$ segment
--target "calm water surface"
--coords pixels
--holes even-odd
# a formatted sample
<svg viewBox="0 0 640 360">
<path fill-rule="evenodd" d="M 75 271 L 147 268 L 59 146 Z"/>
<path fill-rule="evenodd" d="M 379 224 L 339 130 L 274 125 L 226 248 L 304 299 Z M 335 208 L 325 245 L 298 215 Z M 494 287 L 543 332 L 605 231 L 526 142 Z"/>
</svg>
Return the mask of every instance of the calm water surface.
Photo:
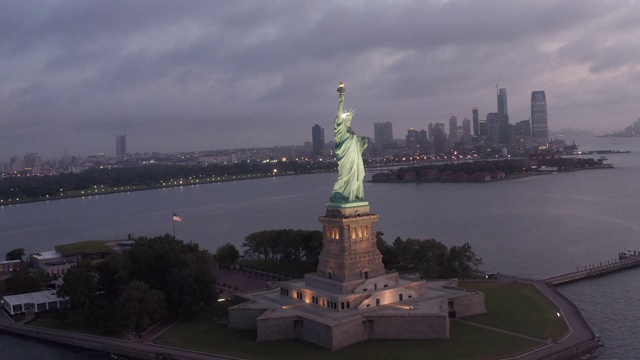
<svg viewBox="0 0 640 360">
<path fill-rule="evenodd" d="M 640 250 L 638 235 L 640 227 L 640 139 L 576 139 L 582 150 L 618 149 L 631 150 L 631 154 L 606 155 L 616 168 L 612 170 L 595 170 L 541 176 L 488 184 L 366 184 L 365 193 L 373 211 L 381 216 L 376 229 L 385 233 L 385 239 L 390 243 L 395 237 L 434 238 L 450 245 L 468 242 L 483 259 L 485 269 L 533 277 L 544 277 L 573 270 L 579 266 L 609 260 L 625 249 Z M 240 246 L 245 236 L 254 231 L 276 228 L 321 229 L 318 218 L 322 214 L 337 174 L 318 174 L 166 189 L 0 207 L 0 255 L 16 247 L 24 247 L 27 253 L 52 250 L 54 245 L 90 239 L 123 239 L 128 233 L 150 236 L 173 232 L 172 212 L 182 215 L 183 223 L 176 223 L 176 234 L 179 239 L 197 242 L 203 247 L 212 251 L 227 242 Z M 640 291 L 637 286 L 640 272 L 633 270 L 560 288 L 581 310 L 606 344 L 597 357 L 604 359 L 640 358 L 640 348 L 637 321 L 640 317 Z M 0 335 L 0 347 L 25 348 L 24 340 Z M 30 344 L 26 353 L 32 356 Z"/>
</svg>

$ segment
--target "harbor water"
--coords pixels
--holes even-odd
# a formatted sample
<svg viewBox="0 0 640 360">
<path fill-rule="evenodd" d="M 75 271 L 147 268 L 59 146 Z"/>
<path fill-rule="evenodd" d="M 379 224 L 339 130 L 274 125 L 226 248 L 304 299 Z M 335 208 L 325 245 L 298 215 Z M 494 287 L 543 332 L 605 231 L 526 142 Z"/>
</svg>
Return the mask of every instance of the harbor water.
<svg viewBox="0 0 640 360">
<path fill-rule="evenodd" d="M 582 150 L 630 150 L 630 153 L 604 155 L 615 168 L 561 173 L 490 183 L 365 184 L 365 195 L 373 211 L 381 216 L 376 229 L 383 232 L 385 240 L 391 242 L 397 237 L 434 238 L 448 245 L 457 245 L 468 242 L 483 260 L 483 268 L 488 271 L 540 278 L 574 270 L 578 267 L 614 259 L 620 251 L 640 250 L 640 139 L 575 138 Z M 174 224 L 178 239 L 196 242 L 211 251 L 228 242 L 236 245 L 240 250 L 244 237 L 254 231 L 279 228 L 320 230 L 318 218 L 323 212 L 337 174 L 316 174 L 201 185 L 42 202 L 0 207 L 0 255 L 20 246 L 28 253 L 52 250 L 55 245 L 91 239 L 125 239 L 127 235 L 154 236 L 173 232 L 172 213 L 180 215 L 184 221 Z M 636 323 L 640 316 L 640 270 L 635 269 L 560 287 L 560 291 L 574 301 L 605 345 L 597 354 L 598 359 L 640 359 L 640 330 Z M 0 334 L 0 350 L 9 349 L 11 359 L 93 359 L 95 355 L 46 343 Z"/>
</svg>

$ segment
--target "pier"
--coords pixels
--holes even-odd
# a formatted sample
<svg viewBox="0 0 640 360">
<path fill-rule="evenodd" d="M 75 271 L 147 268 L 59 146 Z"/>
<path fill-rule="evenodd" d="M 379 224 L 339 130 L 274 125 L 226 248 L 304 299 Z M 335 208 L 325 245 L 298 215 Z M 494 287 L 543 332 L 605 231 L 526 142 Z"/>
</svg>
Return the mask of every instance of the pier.
<svg viewBox="0 0 640 360">
<path fill-rule="evenodd" d="M 618 259 L 577 268 L 576 270 L 568 273 L 553 276 L 540 280 L 554 286 L 560 285 L 593 277 L 600 276 L 611 273 L 640 266 L 640 253 L 634 251 L 633 254 L 624 252 L 619 254 Z"/>
</svg>

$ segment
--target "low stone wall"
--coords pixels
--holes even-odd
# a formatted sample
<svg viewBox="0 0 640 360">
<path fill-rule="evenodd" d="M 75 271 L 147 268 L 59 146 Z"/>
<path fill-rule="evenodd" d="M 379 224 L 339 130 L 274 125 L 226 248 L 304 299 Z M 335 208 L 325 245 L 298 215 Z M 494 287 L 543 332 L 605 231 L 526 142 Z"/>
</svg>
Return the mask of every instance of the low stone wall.
<svg viewBox="0 0 640 360">
<path fill-rule="evenodd" d="M 244 308 L 240 308 L 236 307 L 229 308 L 229 328 L 233 329 L 244 330 L 253 330 L 257 329 L 257 318 L 263 314 L 267 309 Z"/>
<path fill-rule="evenodd" d="M 372 339 L 449 339 L 449 317 L 445 314 L 407 314 L 405 315 L 379 315 L 367 316 L 367 338 Z"/>
</svg>

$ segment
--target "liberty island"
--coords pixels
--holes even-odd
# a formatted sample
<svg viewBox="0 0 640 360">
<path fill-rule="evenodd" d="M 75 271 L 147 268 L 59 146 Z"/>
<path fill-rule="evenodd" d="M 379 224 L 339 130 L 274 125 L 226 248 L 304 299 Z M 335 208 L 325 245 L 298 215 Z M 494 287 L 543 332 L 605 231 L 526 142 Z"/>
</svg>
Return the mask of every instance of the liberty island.
<svg viewBox="0 0 640 360">
<path fill-rule="evenodd" d="M 257 329 L 257 341 L 302 339 L 333 350 L 370 339 L 449 339 L 450 317 L 474 315 L 486 312 L 484 294 L 478 291 L 465 291 L 457 288 L 457 279 L 427 283 L 418 277 L 404 277 L 393 271 L 387 273 L 382 262 L 382 256 L 376 245 L 376 226 L 379 216 L 370 212 L 369 202 L 364 201 L 364 168 L 361 155 L 367 142 L 351 130 L 352 111 L 344 112 L 345 83 L 340 83 L 338 89 L 339 98 L 338 115 L 335 121 L 336 151 L 339 173 L 324 215 L 318 218 L 323 227 L 323 244 L 316 273 L 305 274 L 305 278 L 280 283 L 279 289 L 239 296 L 245 301 L 229 309 L 229 329 Z"/>
</svg>

